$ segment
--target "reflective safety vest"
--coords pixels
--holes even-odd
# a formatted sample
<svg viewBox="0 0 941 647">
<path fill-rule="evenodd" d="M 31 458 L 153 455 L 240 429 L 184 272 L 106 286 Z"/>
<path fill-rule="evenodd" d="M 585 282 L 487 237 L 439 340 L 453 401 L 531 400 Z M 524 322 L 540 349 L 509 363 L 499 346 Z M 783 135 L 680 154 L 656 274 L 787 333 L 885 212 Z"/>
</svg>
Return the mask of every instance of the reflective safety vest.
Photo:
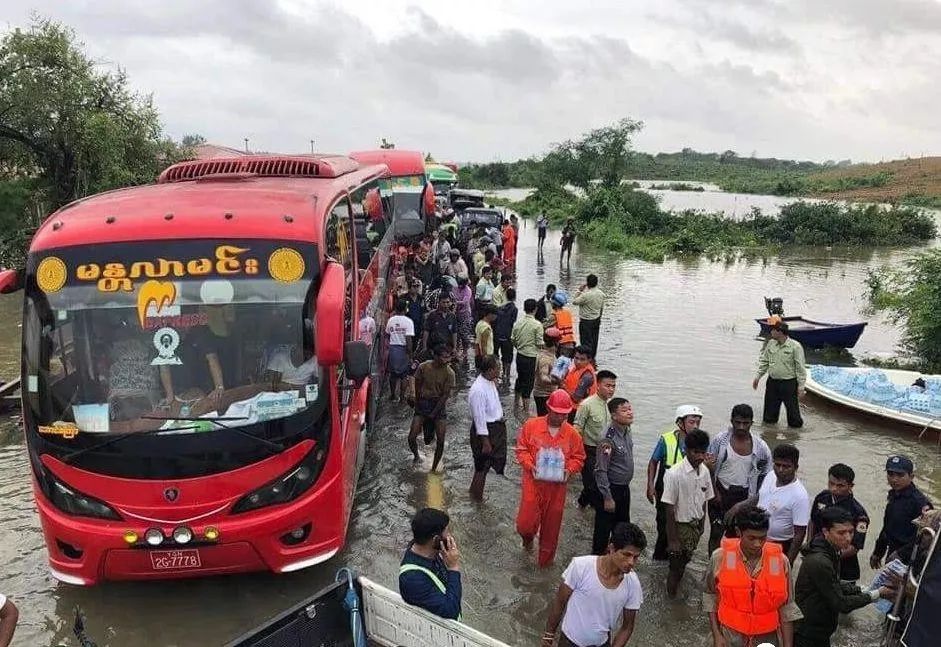
<svg viewBox="0 0 941 647">
<path fill-rule="evenodd" d="M 576 340 L 574 335 L 573 314 L 564 307 L 553 310 L 555 317 L 555 325 L 561 333 L 559 344 L 575 344 Z"/>
<path fill-rule="evenodd" d="M 595 368 L 590 362 L 586 366 L 580 369 L 572 368 L 566 376 L 562 385 L 572 398 L 575 403 L 580 402 L 580 400 L 576 401 L 574 395 L 583 375 L 587 371 L 595 376 Z M 594 379 L 585 397 L 596 394 L 597 379 Z"/>
<path fill-rule="evenodd" d="M 684 458 L 684 454 L 680 446 L 677 435 L 675 431 L 669 431 L 662 434 L 665 443 L 666 453 L 664 463 L 666 468 L 670 468 Z"/>
<path fill-rule="evenodd" d="M 426 575 L 439 590 L 441 594 L 446 594 L 446 587 L 444 583 L 434 572 L 422 566 L 415 564 L 407 563 L 400 565 L 399 576 L 408 572 L 420 572 Z M 457 620 L 462 621 L 462 617 L 459 613 Z"/>
<path fill-rule="evenodd" d="M 743 560 L 738 539 L 723 538 L 721 544 L 722 556 L 717 578 L 717 589 L 719 596 L 718 619 L 722 625 L 745 636 L 754 636 L 774 632 L 779 626 L 779 610 L 788 600 L 788 578 L 782 546 L 769 541 L 763 545 L 761 569 L 755 579 L 751 576 Z"/>
</svg>

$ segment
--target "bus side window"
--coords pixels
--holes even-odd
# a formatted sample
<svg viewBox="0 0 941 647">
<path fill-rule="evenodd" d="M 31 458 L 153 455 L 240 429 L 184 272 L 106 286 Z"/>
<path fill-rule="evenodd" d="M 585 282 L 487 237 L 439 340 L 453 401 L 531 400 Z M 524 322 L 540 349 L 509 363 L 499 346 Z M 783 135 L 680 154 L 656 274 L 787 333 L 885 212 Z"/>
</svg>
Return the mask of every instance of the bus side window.
<svg viewBox="0 0 941 647">
<path fill-rule="evenodd" d="M 367 268 L 380 248 L 389 225 L 388 214 L 380 194 L 378 180 L 373 180 L 352 192 L 351 197 L 354 220 L 358 266 L 361 270 Z"/>
<path fill-rule="evenodd" d="M 348 199 L 344 196 L 332 208 L 325 227 L 325 253 L 327 257 L 342 264 L 347 273 L 353 270 L 353 258 L 352 245 L 354 240 L 350 230 L 350 209 Z"/>
</svg>

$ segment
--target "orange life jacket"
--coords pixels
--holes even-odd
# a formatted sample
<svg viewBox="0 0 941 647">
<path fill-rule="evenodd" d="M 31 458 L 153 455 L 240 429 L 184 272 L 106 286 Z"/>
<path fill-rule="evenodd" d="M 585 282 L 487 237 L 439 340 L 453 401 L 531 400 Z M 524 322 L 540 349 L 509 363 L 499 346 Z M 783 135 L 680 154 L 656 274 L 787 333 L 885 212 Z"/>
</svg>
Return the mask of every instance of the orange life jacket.
<svg viewBox="0 0 941 647">
<path fill-rule="evenodd" d="M 587 371 L 595 375 L 595 368 L 590 362 L 584 367 L 579 369 L 575 368 L 571 369 L 566 376 L 562 385 L 576 404 L 581 400 L 575 400 L 575 392 L 580 382 L 583 375 Z M 596 394 L 597 379 L 594 379 L 585 397 Z"/>
<path fill-rule="evenodd" d="M 554 313 L 556 321 L 555 325 L 561 333 L 559 344 L 576 344 L 574 333 L 573 317 L 571 312 L 563 307 L 563 308 L 554 309 Z"/>
<path fill-rule="evenodd" d="M 719 596 L 718 619 L 722 625 L 745 636 L 754 636 L 773 632 L 779 627 L 779 610 L 788 600 L 788 579 L 784 555 L 781 546 L 769 541 L 764 544 L 762 555 L 762 567 L 755 579 L 750 575 L 740 552 L 740 539 L 723 538 L 721 544 L 722 555 L 717 580 L 717 589 Z"/>
</svg>

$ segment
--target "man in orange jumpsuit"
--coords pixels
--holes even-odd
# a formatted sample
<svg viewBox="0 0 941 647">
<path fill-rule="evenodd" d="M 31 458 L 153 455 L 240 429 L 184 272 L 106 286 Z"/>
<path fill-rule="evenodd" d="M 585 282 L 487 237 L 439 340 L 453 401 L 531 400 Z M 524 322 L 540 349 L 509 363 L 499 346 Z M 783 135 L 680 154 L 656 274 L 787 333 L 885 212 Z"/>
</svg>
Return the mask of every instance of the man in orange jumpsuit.
<svg viewBox="0 0 941 647">
<path fill-rule="evenodd" d="M 539 534 L 538 566 L 543 567 L 552 564 L 557 547 L 565 505 L 568 479 L 581 471 L 586 456 L 580 434 L 565 420 L 573 407 L 570 396 L 560 388 L 550 395 L 547 401 L 548 415 L 531 418 L 521 427 L 517 440 L 516 455 L 522 470 L 522 494 L 516 521 L 517 531 L 520 535 L 525 549 L 530 550 L 535 536 Z"/>
<path fill-rule="evenodd" d="M 503 261 L 509 266 L 515 266 L 516 246 L 516 231 L 511 224 L 509 220 L 505 220 L 502 230 L 503 248 Z"/>
</svg>

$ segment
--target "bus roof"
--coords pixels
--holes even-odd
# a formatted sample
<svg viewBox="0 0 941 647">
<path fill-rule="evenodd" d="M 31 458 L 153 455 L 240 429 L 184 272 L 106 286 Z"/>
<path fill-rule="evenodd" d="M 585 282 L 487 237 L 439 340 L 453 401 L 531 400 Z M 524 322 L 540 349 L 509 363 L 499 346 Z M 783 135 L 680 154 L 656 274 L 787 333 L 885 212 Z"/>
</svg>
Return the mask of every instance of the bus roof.
<svg viewBox="0 0 941 647">
<path fill-rule="evenodd" d="M 425 175 L 425 166 L 424 157 L 421 152 L 395 149 L 376 149 L 378 150 L 356 151 L 350 153 L 349 157 L 363 164 L 385 164 L 389 169 L 389 176 L 394 177 L 420 175 Z"/>
<path fill-rule="evenodd" d="M 205 238 L 212 239 L 281 239 L 319 243 L 325 213 L 338 196 L 372 179 L 383 177 L 388 171 L 384 166 L 360 164 L 347 157 L 245 156 L 179 163 L 167 169 L 157 184 L 120 189 L 81 199 L 63 207 L 48 217 L 35 234 L 30 248 L 32 252 L 69 246 L 132 241 Z M 254 172 L 244 170 L 250 159 Z"/>
</svg>

